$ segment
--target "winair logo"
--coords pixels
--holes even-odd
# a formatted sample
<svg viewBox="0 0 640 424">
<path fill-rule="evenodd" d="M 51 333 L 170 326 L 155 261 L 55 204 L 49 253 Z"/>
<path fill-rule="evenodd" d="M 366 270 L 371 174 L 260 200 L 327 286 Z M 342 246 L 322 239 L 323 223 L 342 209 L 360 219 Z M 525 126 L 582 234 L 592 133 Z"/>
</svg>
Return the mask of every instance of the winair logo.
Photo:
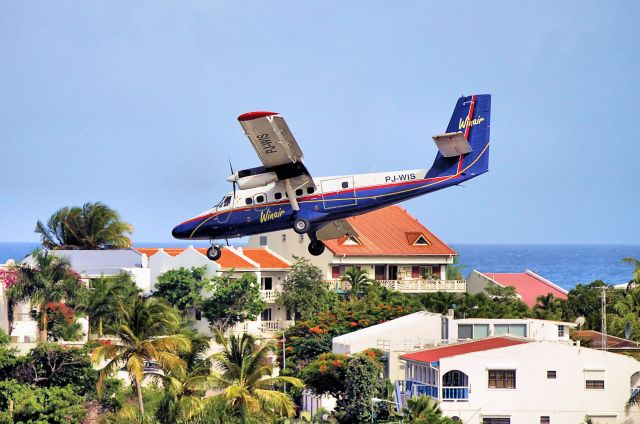
<svg viewBox="0 0 640 424">
<path fill-rule="evenodd" d="M 260 223 L 264 223 L 270 221 L 280 218 L 285 212 L 285 210 L 281 209 L 276 210 L 278 211 L 271 211 L 269 207 L 267 209 L 261 212 L 260 215 Z"/>
<path fill-rule="evenodd" d="M 469 127 L 477 125 L 483 122 L 486 119 L 483 117 L 478 117 L 472 120 L 471 121 L 468 117 L 464 119 L 460 118 L 459 123 L 459 130 L 466 129 L 464 128 Z"/>
</svg>

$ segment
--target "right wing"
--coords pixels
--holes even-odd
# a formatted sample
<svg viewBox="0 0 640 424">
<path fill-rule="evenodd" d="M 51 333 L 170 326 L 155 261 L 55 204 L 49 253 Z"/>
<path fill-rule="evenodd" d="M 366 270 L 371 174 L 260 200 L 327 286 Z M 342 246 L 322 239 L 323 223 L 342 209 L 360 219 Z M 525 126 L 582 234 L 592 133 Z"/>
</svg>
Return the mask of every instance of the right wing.
<svg viewBox="0 0 640 424">
<path fill-rule="evenodd" d="M 357 237 L 357 233 L 353 227 L 344 219 L 334 221 L 330 222 L 319 228 L 316 233 L 318 240 L 327 240 L 336 239 L 345 236 L 352 236 Z"/>
</svg>

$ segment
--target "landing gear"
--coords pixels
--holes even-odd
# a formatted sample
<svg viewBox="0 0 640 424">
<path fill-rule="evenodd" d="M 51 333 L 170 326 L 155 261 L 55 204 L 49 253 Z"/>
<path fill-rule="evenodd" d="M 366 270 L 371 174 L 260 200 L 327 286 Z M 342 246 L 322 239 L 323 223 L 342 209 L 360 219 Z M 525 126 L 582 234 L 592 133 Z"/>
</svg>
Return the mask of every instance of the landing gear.
<svg viewBox="0 0 640 424">
<path fill-rule="evenodd" d="M 294 231 L 299 234 L 303 234 L 308 233 L 311 227 L 311 226 L 308 220 L 304 218 L 297 218 L 294 220 L 293 227 Z"/>
<path fill-rule="evenodd" d="M 220 258 L 222 254 L 222 250 L 220 246 L 212 244 L 212 246 L 207 250 L 206 254 L 207 258 L 211 260 L 211 261 L 215 261 L 219 259 Z"/>
<path fill-rule="evenodd" d="M 313 240 L 309 243 L 308 248 L 308 250 L 310 254 L 314 256 L 318 256 L 322 254 L 325 250 L 325 246 L 323 242 L 319 240 Z"/>
</svg>

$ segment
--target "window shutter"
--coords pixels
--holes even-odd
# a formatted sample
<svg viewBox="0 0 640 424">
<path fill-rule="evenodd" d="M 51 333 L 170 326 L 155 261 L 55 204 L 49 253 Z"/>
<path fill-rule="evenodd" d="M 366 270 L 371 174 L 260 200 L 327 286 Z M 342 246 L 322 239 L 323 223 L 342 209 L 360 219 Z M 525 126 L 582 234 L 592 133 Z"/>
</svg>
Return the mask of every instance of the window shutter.
<svg viewBox="0 0 640 424">
<path fill-rule="evenodd" d="M 412 266 L 412 278 L 420 278 L 419 266 Z"/>
<path fill-rule="evenodd" d="M 340 266 L 333 266 L 332 269 L 332 278 L 340 278 Z"/>
</svg>

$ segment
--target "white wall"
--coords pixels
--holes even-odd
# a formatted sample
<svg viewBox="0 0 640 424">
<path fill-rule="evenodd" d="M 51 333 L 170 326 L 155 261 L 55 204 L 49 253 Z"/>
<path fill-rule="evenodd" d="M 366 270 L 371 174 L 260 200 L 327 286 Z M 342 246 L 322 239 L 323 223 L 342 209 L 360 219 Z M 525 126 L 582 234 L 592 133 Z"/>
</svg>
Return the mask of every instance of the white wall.
<svg viewBox="0 0 640 424">
<path fill-rule="evenodd" d="M 154 290 L 156 285 L 158 276 L 165 272 L 173 269 L 197 267 L 207 266 L 207 276 L 212 277 L 220 268 L 216 262 L 211 261 L 206 257 L 192 247 L 189 247 L 175 257 L 169 255 L 161 249 L 148 259 L 150 271 L 150 290 Z"/>
<path fill-rule="evenodd" d="M 495 324 L 524 324 L 527 329 L 527 338 L 535 340 L 540 340 L 561 341 L 570 342 L 569 333 L 569 328 L 577 326 L 573 323 L 567 322 L 561 322 L 533 319 L 500 319 L 478 318 L 470 318 L 468 319 L 452 319 L 448 320 L 449 332 L 449 339 L 454 340 L 459 339 L 458 330 L 458 325 L 463 324 L 485 324 L 489 325 L 489 336 L 495 336 Z M 565 328 L 563 337 L 558 335 L 558 326 L 562 324 Z"/>
<path fill-rule="evenodd" d="M 616 415 L 616 423 L 640 422 L 640 414 L 635 407 L 632 417 L 625 415 L 624 406 L 630 394 L 630 379 L 633 374 L 640 371 L 640 362 L 627 356 L 554 342 L 534 342 L 503 348 L 445 358 L 440 360 L 440 376 L 451 370 L 461 370 L 469 376 L 470 393 L 468 402 L 441 402 L 440 407 L 447 416 L 459 416 L 465 423 L 480 424 L 483 417 L 504 415 L 511 416 L 511 423 L 540 423 L 540 416 L 550 416 L 550 423 L 581 423 L 586 415 Z M 488 389 L 488 371 L 492 369 L 507 369 L 516 370 L 516 389 Z M 585 369 L 605 369 L 605 390 L 585 390 Z M 556 370 L 556 379 L 547 379 L 547 370 Z"/>
</svg>

